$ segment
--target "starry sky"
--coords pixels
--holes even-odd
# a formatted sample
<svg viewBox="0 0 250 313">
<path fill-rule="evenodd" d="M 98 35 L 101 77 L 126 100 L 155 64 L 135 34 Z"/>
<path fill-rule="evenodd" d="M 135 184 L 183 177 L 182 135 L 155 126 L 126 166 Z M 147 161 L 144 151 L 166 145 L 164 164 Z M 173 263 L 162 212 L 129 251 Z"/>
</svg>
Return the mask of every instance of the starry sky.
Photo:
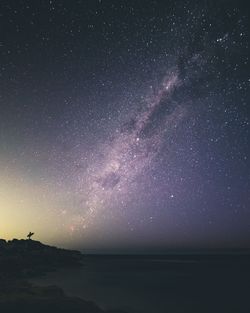
<svg viewBox="0 0 250 313">
<path fill-rule="evenodd" d="M 250 248 L 250 221 L 249 102 L 250 98 L 249 35 L 249 7 L 242 1 L 112 1 L 106 0 L 92 1 L 2 0 L 0 7 L 0 238 L 24 238 L 29 231 L 35 232 L 35 239 L 62 246 L 82 248 L 91 251 L 166 251 L 170 249 L 187 249 Z"/>
</svg>

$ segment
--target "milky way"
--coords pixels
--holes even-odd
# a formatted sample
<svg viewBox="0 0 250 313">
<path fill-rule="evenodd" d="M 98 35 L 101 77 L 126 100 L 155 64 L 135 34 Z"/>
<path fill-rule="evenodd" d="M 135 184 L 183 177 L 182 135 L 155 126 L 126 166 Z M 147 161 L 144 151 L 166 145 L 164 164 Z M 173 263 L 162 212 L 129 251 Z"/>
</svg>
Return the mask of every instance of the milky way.
<svg viewBox="0 0 250 313">
<path fill-rule="evenodd" d="M 3 13 L 3 30 L 9 33 L 1 35 L 0 100 L 0 172 L 3 177 L 0 181 L 1 227 L 9 238 L 31 231 L 38 233 L 41 239 L 49 242 L 88 248 L 127 248 L 166 249 L 170 247 L 205 247 L 248 246 L 250 233 L 249 164 L 249 14 L 244 4 L 222 1 L 95 1 L 63 1 L 44 1 L 40 4 L 2 1 Z"/>
<path fill-rule="evenodd" d="M 178 73 L 173 72 L 165 77 L 156 95 L 145 104 L 145 110 L 135 116 L 121 127 L 116 133 L 112 141 L 104 145 L 102 153 L 104 158 L 85 173 L 87 178 L 83 185 L 83 192 L 86 193 L 86 199 L 83 203 L 83 213 L 80 213 L 79 220 L 83 228 L 87 227 L 89 223 L 93 223 L 99 213 L 106 209 L 109 210 L 120 205 L 126 201 L 130 193 L 136 192 L 136 184 L 140 179 L 140 175 L 145 171 L 149 170 L 155 160 L 160 152 L 164 139 L 164 135 L 169 133 L 175 129 L 183 117 L 185 111 L 180 107 L 176 106 L 170 114 L 163 114 L 161 121 L 154 123 L 153 118 L 162 105 L 168 107 L 170 98 L 174 89 L 178 88 L 180 82 L 178 78 Z M 106 214 L 113 213 L 108 211 Z"/>
</svg>

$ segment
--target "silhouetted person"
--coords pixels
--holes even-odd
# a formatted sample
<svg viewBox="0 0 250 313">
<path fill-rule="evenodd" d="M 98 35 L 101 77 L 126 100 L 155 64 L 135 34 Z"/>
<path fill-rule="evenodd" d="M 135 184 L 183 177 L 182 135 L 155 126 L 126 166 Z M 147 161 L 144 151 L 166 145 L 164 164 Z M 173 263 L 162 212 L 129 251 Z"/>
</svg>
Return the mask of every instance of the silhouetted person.
<svg viewBox="0 0 250 313">
<path fill-rule="evenodd" d="M 28 240 L 31 240 L 31 237 L 35 234 L 31 232 L 28 232 L 30 233 L 26 236 L 30 239 Z"/>
</svg>

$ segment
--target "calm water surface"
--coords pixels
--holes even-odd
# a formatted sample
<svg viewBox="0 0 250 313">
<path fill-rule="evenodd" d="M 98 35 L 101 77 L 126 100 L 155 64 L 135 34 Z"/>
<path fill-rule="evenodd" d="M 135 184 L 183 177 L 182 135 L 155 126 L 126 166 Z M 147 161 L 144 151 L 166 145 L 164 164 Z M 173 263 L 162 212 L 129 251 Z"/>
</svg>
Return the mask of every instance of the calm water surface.
<svg viewBox="0 0 250 313">
<path fill-rule="evenodd" d="M 94 302 L 104 309 L 118 308 L 130 313 L 178 313 L 225 312 L 250 313 L 249 299 L 250 289 L 250 264 L 248 260 L 227 261 L 204 261 L 160 258 L 124 257 L 97 257 L 86 257 L 82 267 L 57 271 L 32 281 L 37 284 L 44 285 L 54 284 L 62 287 L 67 294 L 80 297 Z"/>
</svg>

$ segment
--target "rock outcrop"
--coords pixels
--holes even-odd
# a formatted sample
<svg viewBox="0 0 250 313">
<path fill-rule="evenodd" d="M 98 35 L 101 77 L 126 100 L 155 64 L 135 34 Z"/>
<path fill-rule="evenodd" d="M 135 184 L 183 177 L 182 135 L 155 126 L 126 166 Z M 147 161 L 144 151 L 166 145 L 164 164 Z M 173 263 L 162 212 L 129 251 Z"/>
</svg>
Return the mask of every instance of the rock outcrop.
<svg viewBox="0 0 250 313">
<path fill-rule="evenodd" d="M 56 270 L 60 268 L 76 266 L 81 266 L 83 259 L 83 255 L 78 251 L 62 249 L 42 244 L 41 242 L 32 240 L 20 240 L 14 239 L 10 241 L 6 241 L 0 238 L 0 312 L 17 313 L 42 313 L 46 312 L 61 313 L 67 312 L 82 313 L 123 313 L 120 311 L 104 311 L 92 302 L 86 301 L 82 299 L 74 297 L 69 297 L 64 294 L 63 290 L 56 286 L 48 286 L 44 287 L 36 286 L 28 282 L 29 278 L 41 275 L 47 272 Z"/>
<path fill-rule="evenodd" d="M 8 277 L 20 278 L 30 277 L 33 275 L 37 275 L 60 268 L 68 266 L 80 266 L 83 256 L 79 251 L 62 249 L 42 244 L 41 242 L 32 240 L 20 240 L 14 239 L 10 241 L 6 241 L 0 238 L 0 278 Z"/>
</svg>

